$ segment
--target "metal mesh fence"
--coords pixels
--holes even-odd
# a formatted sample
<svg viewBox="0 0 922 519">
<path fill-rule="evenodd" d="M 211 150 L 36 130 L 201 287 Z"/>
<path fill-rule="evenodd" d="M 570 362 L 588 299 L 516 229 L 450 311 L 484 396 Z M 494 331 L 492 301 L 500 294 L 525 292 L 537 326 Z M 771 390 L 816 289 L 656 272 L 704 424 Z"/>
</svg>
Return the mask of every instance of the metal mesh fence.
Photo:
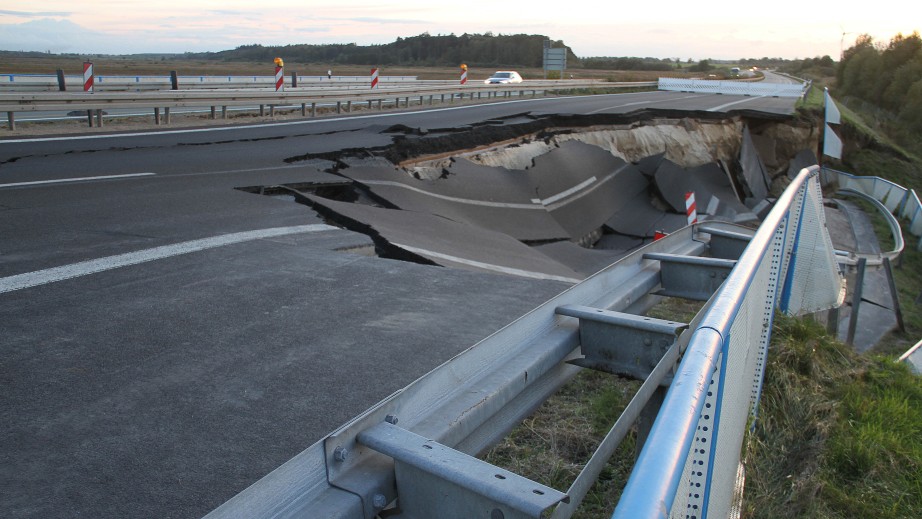
<svg viewBox="0 0 922 519">
<path fill-rule="evenodd" d="M 672 386 L 693 383 L 704 386 L 705 375 L 711 375 L 706 388 L 693 394 L 670 390 L 663 408 L 676 409 L 678 401 L 699 413 L 684 431 L 676 431 L 669 440 L 655 426 L 650 438 L 656 437 L 663 445 L 648 441 L 637 464 L 643 463 L 647 450 L 682 453 L 672 467 L 664 467 L 661 474 L 646 469 L 641 477 L 631 478 L 612 518 L 659 517 L 651 496 L 671 496 L 668 501 L 670 518 L 700 519 L 706 517 L 727 517 L 739 503 L 742 482 L 741 453 L 746 433 L 755 416 L 760 395 L 774 312 L 776 307 L 793 314 L 829 308 L 841 303 L 843 283 L 825 223 L 818 167 L 801 173 L 770 214 L 714 298 L 692 337 L 685 355 L 698 371 L 680 369 Z M 715 332 L 720 336 L 720 350 L 710 349 L 705 337 Z M 670 442 L 689 446 L 678 451 Z M 701 356 L 713 359 L 708 363 L 700 363 Z M 662 485 L 675 485 L 674 493 Z"/>
</svg>

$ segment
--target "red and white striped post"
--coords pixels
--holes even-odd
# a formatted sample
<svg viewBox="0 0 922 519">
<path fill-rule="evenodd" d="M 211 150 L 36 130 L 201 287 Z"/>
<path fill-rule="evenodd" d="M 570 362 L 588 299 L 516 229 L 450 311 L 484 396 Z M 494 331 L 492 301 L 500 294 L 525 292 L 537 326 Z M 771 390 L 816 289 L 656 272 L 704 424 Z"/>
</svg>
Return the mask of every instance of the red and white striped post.
<svg viewBox="0 0 922 519">
<path fill-rule="evenodd" d="M 84 92 L 93 93 L 94 91 L 94 82 L 93 63 L 88 61 L 83 63 L 83 76 Z"/>
<path fill-rule="evenodd" d="M 461 71 L 460 84 L 462 85 L 466 84 L 467 80 L 467 74 L 468 68 L 466 64 L 462 64 L 460 67 L 462 72 Z"/>
<path fill-rule="evenodd" d="M 697 215 L 695 196 L 694 191 L 685 193 L 685 200 L 687 219 L 687 223 L 690 225 L 698 222 Z"/>
<path fill-rule="evenodd" d="M 284 63 L 281 58 L 277 57 L 274 61 L 276 65 L 275 70 L 275 92 L 282 91 L 284 88 L 284 70 L 283 72 Z"/>
<path fill-rule="evenodd" d="M 374 89 L 378 87 L 379 73 L 379 69 L 377 68 L 372 68 L 371 71 L 371 88 Z"/>
</svg>

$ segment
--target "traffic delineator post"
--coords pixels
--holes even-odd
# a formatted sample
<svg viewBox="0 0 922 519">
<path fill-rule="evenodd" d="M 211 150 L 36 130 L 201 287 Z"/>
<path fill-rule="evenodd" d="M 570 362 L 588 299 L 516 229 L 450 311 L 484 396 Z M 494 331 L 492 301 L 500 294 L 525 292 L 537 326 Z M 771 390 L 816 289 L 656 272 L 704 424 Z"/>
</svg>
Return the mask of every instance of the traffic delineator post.
<svg viewBox="0 0 922 519">
<path fill-rule="evenodd" d="M 94 91 L 94 80 L 93 63 L 88 61 L 83 63 L 83 74 L 84 92 L 93 93 Z"/>
<path fill-rule="evenodd" d="M 378 87 L 379 71 L 380 70 L 376 67 L 371 69 L 371 88 L 374 89 Z"/>
<path fill-rule="evenodd" d="M 685 193 L 685 203 L 686 207 L 687 223 L 690 225 L 698 222 L 696 208 L 695 195 L 693 191 Z"/>
<path fill-rule="evenodd" d="M 279 57 L 274 60 L 275 66 L 275 91 L 282 91 L 284 88 L 284 64 L 283 60 Z"/>
</svg>

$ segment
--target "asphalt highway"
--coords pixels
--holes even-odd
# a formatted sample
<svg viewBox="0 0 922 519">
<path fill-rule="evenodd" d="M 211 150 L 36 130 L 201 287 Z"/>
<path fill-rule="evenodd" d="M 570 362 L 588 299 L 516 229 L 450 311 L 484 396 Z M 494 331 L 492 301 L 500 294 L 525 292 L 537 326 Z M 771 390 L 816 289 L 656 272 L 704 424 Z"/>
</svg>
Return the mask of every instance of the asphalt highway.
<svg viewBox="0 0 922 519">
<path fill-rule="evenodd" d="M 795 100 L 682 93 L 651 92 L 583 97 L 531 99 L 250 125 L 83 136 L 0 139 L 0 386 L 0 517 L 201 517 L 355 415 L 566 288 L 569 282 L 448 268 L 375 257 L 372 237 L 333 226 L 312 208 L 285 198 L 254 194 L 259 187 L 286 184 L 334 185 L 344 180 L 326 172 L 323 159 L 299 160 L 345 150 L 382 149 L 404 136 L 394 126 L 435 133 L 520 118 L 564 114 L 628 114 L 648 107 L 685 113 L 725 114 L 744 109 L 777 118 L 791 114 Z"/>
</svg>

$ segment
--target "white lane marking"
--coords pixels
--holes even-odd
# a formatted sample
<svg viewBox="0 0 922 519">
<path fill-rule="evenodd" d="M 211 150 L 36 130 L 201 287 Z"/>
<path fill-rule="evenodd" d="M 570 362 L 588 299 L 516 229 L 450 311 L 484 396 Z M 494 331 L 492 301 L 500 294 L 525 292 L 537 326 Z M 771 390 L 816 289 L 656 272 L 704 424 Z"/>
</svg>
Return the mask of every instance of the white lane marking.
<svg viewBox="0 0 922 519">
<path fill-rule="evenodd" d="M 559 281 L 576 284 L 583 280 L 572 278 L 530 271 L 490 264 L 427 250 L 402 244 L 392 243 L 396 246 L 418 254 L 428 256 L 482 269 L 495 272 L 529 278 L 538 279 Z"/>
<path fill-rule="evenodd" d="M 12 183 L 0 184 L 0 188 L 20 187 L 53 184 L 59 184 L 77 182 L 120 179 L 153 176 L 157 174 L 149 171 L 143 173 L 123 174 L 102 176 L 84 177 L 35 181 Z"/>
<path fill-rule="evenodd" d="M 330 118 L 322 118 L 300 121 L 294 121 L 218 127 L 131 133 L 98 135 L 86 135 L 31 138 L 19 139 L 0 139 L 0 145 L 12 144 L 98 139 L 117 138 L 125 138 L 198 133 L 255 129 L 299 125 L 307 125 L 356 120 L 404 116 L 411 114 L 425 114 L 488 107 L 499 105 L 548 101 L 545 97 L 534 99 L 523 99 L 440 108 L 354 116 Z M 585 96 L 554 97 L 554 101 L 576 98 Z M 623 94 L 603 94 L 607 95 L 625 95 Z"/>
<path fill-rule="evenodd" d="M 392 181 L 358 180 L 358 182 L 368 185 L 379 185 L 407 189 L 425 195 L 440 199 L 464 204 L 503 208 L 532 210 L 539 209 L 554 209 L 564 204 L 555 203 L 578 192 L 590 186 L 599 180 L 594 176 L 566 190 L 542 200 L 537 198 L 531 199 L 531 204 L 495 202 L 461 198 L 438 194 L 398 182 Z M 581 198 L 612 177 L 611 175 L 585 193 L 580 194 L 577 198 Z"/>
<path fill-rule="evenodd" d="M 648 100 L 622 104 L 608 107 L 588 112 L 590 114 L 594 114 L 618 108 L 639 105 L 662 103 L 687 99 L 698 98 L 702 97 L 702 94 L 679 97 L 671 97 L 667 99 L 658 100 L 654 101 Z"/>
<path fill-rule="evenodd" d="M 597 181 L 597 177 L 593 176 L 588 179 L 566 190 L 545 199 L 541 200 L 542 205 L 548 206 L 581 190 L 589 186 Z"/>
<path fill-rule="evenodd" d="M 321 224 L 263 229 L 234 233 L 158 247 L 117 255 L 16 275 L 0 278 L 0 293 L 4 293 L 74 278 L 119 268 L 223 246 L 261 239 L 295 234 L 336 230 L 339 228 Z"/>
<path fill-rule="evenodd" d="M 735 101 L 711 108 L 707 110 L 711 112 L 720 111 L 726 108 L 734 105 L 743 103 L 755 100 L 762 99 L 769 96 L 755 96 L 751 97 L 747 97 L 741 100 Z"/>
<path fill-rule="evenodd" d="M 489 207 L 510 208 L 512 209 L 545 210 L 540 200 L 533 204 L 493 202 L 455 197 L 433 193 L 416 187 L 393 181 L 361 180 L 356 180 L 360 183 L 370 185 L 377 185 L 401 188 L 409 190 L 443 200 L 472 205 L 476 205 Z"/>
</svg>

